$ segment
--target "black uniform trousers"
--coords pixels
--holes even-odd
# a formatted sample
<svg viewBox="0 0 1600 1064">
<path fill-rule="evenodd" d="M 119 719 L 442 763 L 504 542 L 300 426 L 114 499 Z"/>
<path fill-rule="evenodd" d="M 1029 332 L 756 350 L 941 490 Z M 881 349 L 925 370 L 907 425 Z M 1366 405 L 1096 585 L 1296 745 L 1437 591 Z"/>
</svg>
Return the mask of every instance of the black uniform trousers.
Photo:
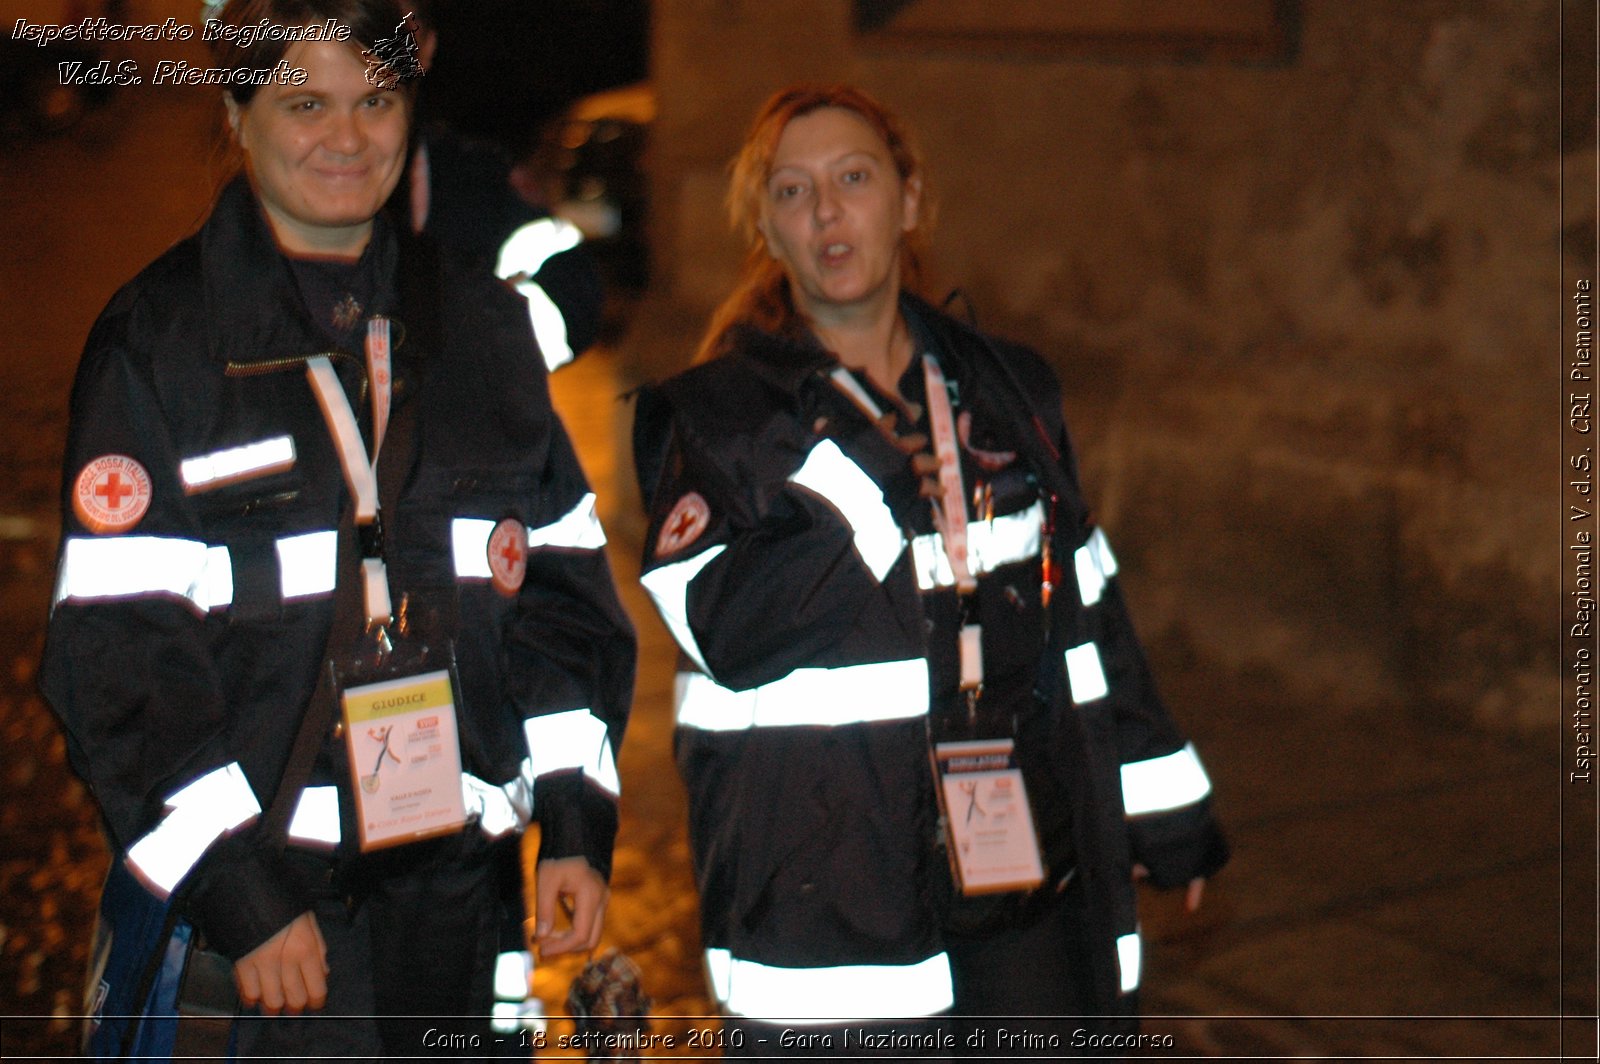
<svg viewBox="0 0 1600 1064">
<path fill-rule="evenodd" d="M 493 1054 L 494 1044 L 488 1024 L 501 902 L 488 845 L 473 826 L 457 836 L 415 844 L 376 855 L 377 870 L 342 879 L 330 858 L 295 853 L 296 873 L 315 900 L 313 910 L 327 948 L 328 1000 L 324 1009 L 296 1017 L 243 1014 L 237 1023 L 236 1048 L 240 1058 L 430 1060 L 459 1055 L 480 1057 Z M 403 863 L 405 870 L 385 875 L 382 865 Z"/>
<path fill-rule="evenodd" d="M 1081 880 L 1075 876 L 1068 887 L 1017 925 L 983 932 L 946 932 L 946 946 L 951 961 L 954 990 L 953 1022 L 959 1055 L 982 1057 L 1067 1057 L 1083 1055 L 1074 1043 L 1084 1043 L 1089 1036 L 1127 1030 L 1132 1021 L 1128 1015 L 1094 1015 L 1090 954 L 1087 946 L 1086 907 Z"/>
</svg>

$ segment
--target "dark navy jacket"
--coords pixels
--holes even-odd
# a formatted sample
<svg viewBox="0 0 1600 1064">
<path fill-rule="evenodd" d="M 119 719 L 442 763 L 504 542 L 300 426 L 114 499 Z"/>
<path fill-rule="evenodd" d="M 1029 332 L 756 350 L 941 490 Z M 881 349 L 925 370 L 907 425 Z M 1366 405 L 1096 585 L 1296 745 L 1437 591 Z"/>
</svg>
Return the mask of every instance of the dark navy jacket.
<svg viewBox="0 0 1600 1064">
<path fill-rule="evenodd" d="M 966 919 L 965 906 L 951 905 L 929 766 L 929 732 L 946 732 L 956 694 L 957 599 L 930 514 L 900 454 L 827 379 L 839 364 L 809 338 L 779 338 L 743 326 L 732 331 L 721 356 L 642 394 L 636 430 L 637 467 L 652 514 L 643 578 L 689 661 L 679 679 L 679 762 L 688 785 L 706 945 L 714 977 L 723 950 L 755 976 L 793 967 L 819 974 L 818 1000 L 830 1002 L 827 977 L 871 965 L 916 966 L 941 952 L 941 926 Z M 1060 387 L 1048 366 L 1024 348 L 998 343 L 909 297 L 901 305 L 919 347 L 937 355 L 966 426 L 961 457 L 967 484 L 988 483 L 983 513 L 969 512 L 986 673 L 982 709 L 1017 739 L 1053 878 L 1081 874 L 1092 910 L 1095 999 L 1108 1014 L 1131 1007 L 1137 949 L 1131 864 L 1143 863 L 1162 887 L 1212 873 L 1227 858 L 1199 761 L 1160 701 L 1117 588 L 1114 556 L 1088 518 L 1060 411 Z M 890 992 L 844 1016 L 896 1015 Z M 1054 595 L 1041 595 L 1046 541 L 1054 564 Z M 921 389 L 909 373 L 903 394 Z"/>
<path fill-rule="evenodd" d="M 195 922 L 217 948 L 239 957 L 310 907 L 250 812 L 269 805 L 323 661 L 333 615 L 333 536 L 348 492 L 305 370 L 305 356 L 326 352 L 246 181 L 227 187 L 204 228 L 153 263 L 113 298 L 89 337 L 74 389 L 66 458 L 60 571 L 42 672 L 42 687 L 67 732 L 71 762 L 96 796 L 118 850 L 161 891 L 186 881 Z M 443 266 L 437 281 L 442 349 L 425 352 L 399 294 L 403 249 L 381 216 L 369 247 L 380 283 L 365 312 L 394 318 L 396 408 L 417 403 L 415 463 L 385 521 L 391 590 L 416 624 L 454 642 L 460 688 L 458 714 L 468 807 L 487 832 L 514 830 L 531 815 L 542 825 L 544 858 L 581 855 L 607 875 L 616 823 L 615 748 L 620 744 L 631 697 L 635 639 L 612 584 L 591 494 L 549 396 L 521 300 L 490 276 Z M 148 476 L 145 513 L 136 524 L 89 527 L 73 502 L 104 456 L 126 456 Z M 527 551 L 521 588 L 497 589 L 487 552 L 492 531 L 506 521 Z M 349 788 L 348 776 L 325 757 L 313 784 Z M 333 353 L 365 395 L 360 350 Z"/>
</svg>

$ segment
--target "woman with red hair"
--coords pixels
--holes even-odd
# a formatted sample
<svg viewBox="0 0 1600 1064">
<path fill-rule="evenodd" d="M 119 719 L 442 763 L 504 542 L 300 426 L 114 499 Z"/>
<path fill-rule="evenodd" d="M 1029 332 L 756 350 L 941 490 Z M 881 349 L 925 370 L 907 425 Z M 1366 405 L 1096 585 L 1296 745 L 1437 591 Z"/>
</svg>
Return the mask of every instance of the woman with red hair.
<svg viewBox="0 0 1600 1064">
<path fill-rule="evenodd" d="M 635 438 L 641 482 L 653 513 L 642 578 L 687 659 L 678 681 L 678 758 L 687 786 L 707 962 L 732 1051 L 996 1051 L 979 1033 L 983 1016 L 1093 1016 L 1060 1028 L 1049 1051 L 1070 1049 L 1070 1031 L 1127 1027 L 1136 1008 L 1138 949 L 1132 877 L 1136 863 L 1160 886 L 1198 885 L 1226 860 L 1203 768 L 1158 699 L 1114 582 L 1115 563 L 1080 494 L 1053 372 L 1031 351 L 992 340 L 918 298 L 931 211 L 920 155 L 901 122 L 875 99 L 853 87 L 799 87 L 780 92 L 763 107 L 733 167 L 729 212 L 750 243 L 739 285 L 714 316 L 694 368 L 642 394 Z"/>
</svg>

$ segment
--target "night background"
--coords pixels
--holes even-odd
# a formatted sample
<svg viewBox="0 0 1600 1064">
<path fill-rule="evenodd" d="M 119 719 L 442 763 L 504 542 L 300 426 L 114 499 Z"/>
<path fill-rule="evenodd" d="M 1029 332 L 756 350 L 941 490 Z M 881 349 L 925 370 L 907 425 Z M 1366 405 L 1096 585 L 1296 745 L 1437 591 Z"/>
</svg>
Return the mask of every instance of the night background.
<svg viewBox="0 0 1600 1064">
<path fill-rule="evenodd" d="M 1174 1034 L 1173 1059 L 1594 1059 L 1596 1026 L 1596 787 L 1574 783 L 1573 655 L 1596 640 L 1574 634 L 1567 448 L 1587 444 L 1568 423 L 1575 282 L 1596 277 L 1596 3 L 1588 0 L 581 0 L 438 0 L 441 52 L 425 86 L 428 112 L 525 160 L 532 187 L 619 208 L 620 233 L 598 243 L 614 298 L 606 342 L 552 378 L 552 392 L 597 492 L 618 584 L 642 638 L 638 696 L 621 758 L 623 818 L 605 940 L 640 963 L 658 1031 L 683 1037 L 707 1012 L 682 806 L 671 750 L 674 649 L 636 583 L 644 520 L 628 456 L 631 388 L 682 369 L 741 256 L 722 214 L 727 164 L 760 100 L 793 80 L 854 81 L 886 100 L 920 131 L 939 208 L 934 296 L 962 289 L 985 328 L 1036 347 L 1058 369 L 1086 486 L 1122 564 L 1121 580 L 1166 697 L 1203 754 L 1236 855 L 1191 917 L 1169 895 L 1142 894 L 1145 1030 Z M 66 769 L 64 743 L 33 682 L 55 573 L 60 458 L 72 372 L 91 322 L 119 286 L 202 220 L 221 180 L 214 90 L 150 86 L 50 97 L 53 57 L 0 49 L 0 519 L 0 1052 L 11 1061 L 71 1053 L 104 852 L 92 799 Z M 644 82 L 649 112 L 573 149 L 539 139 L 588 94 Z M 0 0 L 0 25 L 82 17 L 94 0 Z M 192 0 L 124 0 L 107 8 L 127 22 L 196 17 Z M 558 1018 L 576 963 L 542 967 L 534 989 Z M 195 46 L 108 46 L 105 58 L 205 57 Z"/>
</svg>

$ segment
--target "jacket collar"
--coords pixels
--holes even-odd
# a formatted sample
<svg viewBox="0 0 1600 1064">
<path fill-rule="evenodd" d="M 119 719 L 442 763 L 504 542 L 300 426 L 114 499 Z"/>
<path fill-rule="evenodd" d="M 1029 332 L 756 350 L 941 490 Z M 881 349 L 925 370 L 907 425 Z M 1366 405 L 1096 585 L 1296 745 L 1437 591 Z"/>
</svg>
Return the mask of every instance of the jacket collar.
<svg viewBox="0 0 1600 1064">
<path fill-rule="evenodd" d="M 806 382 L 838 365 L 837 359 L 808 332 L 799 337 L 771 334 L 746 323 L 734 327 L 729 336 L 729 349 L 743 355 L 755 375 L 777 390 L 791 397 L 797 396 Z"/>
<path fill-rule="evenodd" d="M 748 324 L 735 325 L 729 334 L 728 348 L 746 356 L 757 375 L 782 392 L 795 396 L 807 381 L 838 366 L 838 360 L 809 331 L 798 337 L 770 334 Z M 930 348 L 944 354 L 957 353 L 965 347 L 964 327 L 917 296 L 904 292 L 900 299 L 900 309 L 908 324 L 918 351 Z"/>
<path fill-rule="evenodd" d="M 967 354 L 973 344 L 981 341 L 975 329 L 915 295 L 902 293 L 900 308 L 911 332 L 918 350 L 932 350 L 944 358 L 952 357 L 963 363 L 967 360 Z"/>
<path fill-rule="evenodd" d="M 326 348 L 305 309 L 284 254 L 278 248 L 268 222 L 246 177 L 241 174 L 225 187 L 199 235 L 207 311 L 209 352 L 219 360 L 261 361 L 317 354 Z M 372 240 L 365 254 L 377 256 L 377 275 L 381 280 L 367 315 L 395 315 L 398 302 L 393 282 L 398 256 L 396 236 L 382 213 L 375 220 Z"/>
</svg>

